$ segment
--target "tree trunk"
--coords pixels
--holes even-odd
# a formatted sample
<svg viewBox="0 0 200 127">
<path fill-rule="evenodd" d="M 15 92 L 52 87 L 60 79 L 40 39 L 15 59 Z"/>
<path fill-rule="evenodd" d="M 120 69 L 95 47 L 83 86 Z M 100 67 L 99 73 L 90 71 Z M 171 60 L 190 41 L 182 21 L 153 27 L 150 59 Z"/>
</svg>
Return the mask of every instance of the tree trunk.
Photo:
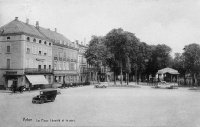
<svg viewBox="0 0 200 127">
<path fill-rule="evenodd" d="M 186 83 L 186 77 L 184 73 L 184 86 L 188 85 Z"/>
<path fill-rule="evenodd" d="M 141 82 L 141 72 L 139 72 L 139 82 Z"/>
<path fill-rule="evenodd" d="M 114 70 L 114 85 L 116 85 L 116 74 Z"/>
<path fill-rule="evenodd" d="M 126 72 L 126 77 L 125 81 L 126 85 L 128 81 L 127 79 L 128 77 Z"/>
<path fill-rule="evenodd" d="M 126 75 L 127 79 L 126 77 L 127 81 L 126 80 L 127 84 L 128 86 L 129 84 L 129 73 L 126 73 L 127 77 Z"/>
<path fill-rule="evenodd" d="M 198 87 L 197 86 L 197 77 L 195 72 L 194 74 L 194 86 Z"/>
<path fill-rule="evenodd" d="M 120 83 L 122 86 L 122 82 L 123 79 L 122 75 L 123 77 L 122 70 L 122 63 L 121 61 L 121 65 L 120 76 Z"/>
<path fill-rule="evenodd" d="M 135 81 L 138 85 L 137 74 L 137 68 L 136 66 L 135 73 Z"/>
</svg>

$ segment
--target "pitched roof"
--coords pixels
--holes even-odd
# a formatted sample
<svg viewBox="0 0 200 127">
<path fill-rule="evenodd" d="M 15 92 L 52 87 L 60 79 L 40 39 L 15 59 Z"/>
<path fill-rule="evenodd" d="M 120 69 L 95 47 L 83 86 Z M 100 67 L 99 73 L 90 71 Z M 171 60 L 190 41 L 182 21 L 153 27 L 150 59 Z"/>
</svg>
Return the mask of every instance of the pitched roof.
<svg viewBox="0 0 200 127">
<path fill-rule="evenodd" d="M 63 41 L 68 43 L 70 42 L 72 42 L 68 39 L 63 35 L 54 31 L 51 31 L 51 30 L 40 27 L 38 30 L 46 37 L 55 42 Z"/>
<path fill-rule="evenodd" d="M 180 73 L 176 70 L 171 68 L 163 68 L 165 69 L 158 70 L 157 74 L 163 74 L 167 73 L 174 74 L 178 74 Z"/>
<path fill-rule="evenodd" d="M 72 42 L 63 35 L 54 31 L 52 31 L 50 30 L 39 26 L 39 29 L 38 29 L 34 26 L 23 22 L 15 19 L 16 20 L 14 20 L 9 23 L 5 25 L 0 28 L 0 35 L 18 34 L 27 34 L 29 35 L 38 37 L 44 39 L 48 39 L 54 42 L 58 42 L 62 41 L 63 43 L 63 41 L 68 43 L 70 42 Z"/>
<path fill-rule="evenodd" d="M 16 34 L 27 34 L 38 37 L 42 38 L 46 38 L 32 25 L 30 25 L 22 22 L 18 20 L 14 20 L 9 23 L 5 25 L 0 28 L 0 35 Z"/>
</svg>

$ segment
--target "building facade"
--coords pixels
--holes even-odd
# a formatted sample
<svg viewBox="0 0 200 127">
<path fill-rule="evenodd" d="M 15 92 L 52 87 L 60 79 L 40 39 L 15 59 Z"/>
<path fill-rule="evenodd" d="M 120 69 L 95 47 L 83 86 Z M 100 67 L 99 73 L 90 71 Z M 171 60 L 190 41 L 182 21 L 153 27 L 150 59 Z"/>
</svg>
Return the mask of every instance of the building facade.
<svg viewBox="0 0 200 127">
<path fill-rule="evenodd" d="M 87 61 L 84 55 L 84 54 L 86 51 L 88 47 L 85 45 L 81 43 L 82 44 L 78 44 L 79 48 L 78 57 L 78 63 L 79 77 L 79 82 L 88 82 L 88 77 L 89 79 L 88 75 L 87 66 L 88 68 L 87 63 Z"/>
<path fill-rule="evenodd" d="M 0 60 L 1 58 L 0 65 L 0 88 L 5 88 L 9 87 L 13 84 L 17 84 L 17 86 L 25 85 L 27 87 L 34 87 L 38 85 L 45 84 L 47 85 L 52 84 L 55 82 L 66 83 L 72 83 L 79 82 L 79 70 L 78 61 L 79 47 L 77 43 L 71 41 L 64 36 L 62 34 L 58 33 L 56 29 L 53 31 L 40 26 L 38 21 L 35 26 L 29 24 L 28 20 L 25 22 L 19 21 L 17 17 L 14 20 L 0 28 Z"/>
</svg>

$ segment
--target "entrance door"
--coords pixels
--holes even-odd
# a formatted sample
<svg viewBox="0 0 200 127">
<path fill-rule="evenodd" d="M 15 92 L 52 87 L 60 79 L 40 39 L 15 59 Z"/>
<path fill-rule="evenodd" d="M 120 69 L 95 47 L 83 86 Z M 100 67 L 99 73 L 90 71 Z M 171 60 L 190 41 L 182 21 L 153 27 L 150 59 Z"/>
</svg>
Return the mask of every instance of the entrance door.
<svg viewBox="0 0 200 127">
<path fill-rule="evenodd" d="M 13 85 L 18 86 L 18 84 L 17 80 L 14 80 L 13 83 Z"/>
<path fill-rule="evenodd" d="M 8 80 L 8 88 L 10 88 L 13 84 L 13 80 Z"/>
</svg>

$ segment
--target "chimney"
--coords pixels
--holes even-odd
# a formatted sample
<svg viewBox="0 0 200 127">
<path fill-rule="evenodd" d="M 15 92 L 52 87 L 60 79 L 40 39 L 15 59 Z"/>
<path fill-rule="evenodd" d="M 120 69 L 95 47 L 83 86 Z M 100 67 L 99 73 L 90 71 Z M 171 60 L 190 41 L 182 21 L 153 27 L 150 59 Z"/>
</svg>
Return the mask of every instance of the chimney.
<svg viewBox="0 0 200 127">
<path fill-rule="evenodd" d="M 39 29 L 39 21 L 36 21 L 36 28 Z"/>
<path fill-rule="evenodd" d="M 55 28 L 55 32 L 57 32 L 57 28 Z"/>
<path fill-rule="evenodd" d="M 15 21 L 18 21 L 18 17 L 15 17 Z"/>
<path fill-rule="evenodd" d="M 26 24 L 29 24 L 29 19 L 27 17 L 26 22 Z"/>
</svg>

